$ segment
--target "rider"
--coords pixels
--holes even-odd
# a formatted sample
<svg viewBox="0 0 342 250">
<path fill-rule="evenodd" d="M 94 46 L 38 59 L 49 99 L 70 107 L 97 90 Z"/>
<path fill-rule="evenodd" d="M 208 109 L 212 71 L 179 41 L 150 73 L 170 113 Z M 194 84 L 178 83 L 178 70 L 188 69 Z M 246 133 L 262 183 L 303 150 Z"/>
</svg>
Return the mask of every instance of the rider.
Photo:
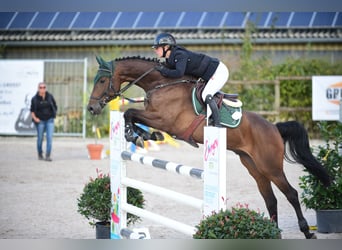
<svg viewBox="0 0 342 250">
<path fill-rule="evenodd" d="M 156 67 L 156 68 L 163 76 L 173 78 L 178 78 L 184 75 L 190 75 L 202 79 L 207 82 L 202 94 L 202 98 L 205 103 L 208 104 L 211 110 L 207 110 L 207 116 L 209 118 L 211 114 L 214 121 L 214 126 L 221 127 L 218 108 L 216 103 L 212 97 L 221 89 L 228 79 L 229 75 L 229 72 L 226 66 L 216 58 L 213 58 L 203 54 L 190 51 L 181 46 L 177 45 L 175 38 L 170 33 L 161 33 L 156 36 L 152 47 L 155 51 L 158 57 L 162 57 L 166 58 L 166 67 L 161 65 Z"/>
</svg>

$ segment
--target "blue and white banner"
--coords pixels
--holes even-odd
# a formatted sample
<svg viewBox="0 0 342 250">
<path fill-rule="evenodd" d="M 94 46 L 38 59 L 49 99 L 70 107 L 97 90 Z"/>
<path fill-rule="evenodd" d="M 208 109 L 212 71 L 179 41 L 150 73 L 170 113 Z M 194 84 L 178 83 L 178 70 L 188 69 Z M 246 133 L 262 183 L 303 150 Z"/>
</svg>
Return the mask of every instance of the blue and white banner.
<svg viewBox="0 0 342 250">
<path fill-rule="evenodd" d="M 44 77 L 44 61 L 40 60 L 0 60 L 0 76 L 1 74 L 0 83 L 0 134 L 31 134 L 35 132 L 34 124 L 32 122 L 30 109 L 31 99 L 37 91 L 38 83 L 43 81 Z"/>
<path fill-rule="evenodd" d="M 342 76 L 312 76 L 312 120 L 326 120 L 335 121 L 339 120 L 340 104 L 341 99 L 342 101 Z"/>
</svg>

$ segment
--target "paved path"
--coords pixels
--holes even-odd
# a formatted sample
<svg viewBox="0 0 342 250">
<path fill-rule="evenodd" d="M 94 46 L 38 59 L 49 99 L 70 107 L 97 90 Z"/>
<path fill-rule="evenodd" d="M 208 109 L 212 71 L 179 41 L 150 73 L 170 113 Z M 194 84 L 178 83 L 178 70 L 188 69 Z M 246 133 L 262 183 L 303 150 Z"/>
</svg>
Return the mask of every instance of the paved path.
<svg viewBox="0 0 342 250">
<path fill-rule="evenodd" d="M 38 161 L 35 149 L 35 137 L 0 137 L 0 187 L 1 191 L 0 202 L 0 238 L 20 239 L 27 238 L 61 239 L 66 238 L 78 239 L 95 238 L 95 231 L 82 216 L 77 213 L 77 199 L 89 177 L 96 175 L 96 168 L 102 169 L 104 173 L 109 172 L 109 158 L 96 161 L 88 159 L 86 144 L 94 141 L 90 139 L 68 138 L 54 137 L 52 162 Z M 231 152 L 227 152 L 227 182 L 228 206 L 234 205 L 238 202 L 247 204 L 254 209 L 258 209 L 266 214 L 265 206 L 253 180 L 239 161 L 237 156 Z M 145 166 L 140 166 L 133 163 L 128 163 L 128 175 L 138 179 L 163 186 L 201 198 L 202 194 L 202 185 L 201 181 Z M 189 224 L 196 225 L 201 218 L 199 211 L 179 205 L 174 202 L 146 193 L 146 208 Z M 202 149 L 196 149 L 184 143 L 180 143 L 180 148 L 177 149 L 168 145 L 161 145 L 161 151 L 152 151 L 148 153 L 156 157 L 200 168 L 202 167 Z M 276 188 L 279 210 L 279 224 L 283 232 L 283 238 L 294 239 L 304 239 L 303 234 L 299 231 L 294 211 L 281 193 Z M 144 219 L 137 227 L 148 227 L 152 238 L 162 239 L 167 238 L 173 239 L 190 237 L 156 224 Z M 290 182 L 299 192 L 298 177 L 302 174 L 301 167 L 297 165 L 285 164 L 285 171 Z M 310 225 L 316 225 L 314 211 L 304 210 L 305 215 Z M 342 239 L 342 234 L 318 234 L 318 238 L 335 238 Z M 102 139 L 101 143 L 105 144 L 105 151 L 109 148 L 107 139 Z"/>
</svg>

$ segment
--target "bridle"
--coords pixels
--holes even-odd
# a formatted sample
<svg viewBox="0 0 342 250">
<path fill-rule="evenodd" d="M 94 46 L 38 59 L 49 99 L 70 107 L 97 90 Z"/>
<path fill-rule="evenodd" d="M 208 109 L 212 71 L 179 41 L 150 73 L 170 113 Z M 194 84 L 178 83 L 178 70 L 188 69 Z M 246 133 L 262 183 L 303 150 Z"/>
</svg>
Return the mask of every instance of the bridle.
<svg viewBox="0 0 342 250">
<path fill-rule="evenodd" d="M 103 100 L 98 103 L 103 107 L 110 101 L 114 99 L 119 96 L 122 96 L 125 91 L 138 82 L 154 70 L 155 70 L 155 66 L 151 68 L 136 79 L 133 81 L 128 83 L 125 87 L 121 88 L 118 92 L 115 92 L 115 90 L 113 86 L 113 77 L 114 62 L 112 61 L 111 60 L 112 70 L 107 69 L 99 67 L 98 72 L 104 72 L 109 73 L 110 82 L 107 89 L 98 97 L 90 96 L 90 99 L 98 100 L 98 101 L 102 99 L 105 95 L 105 97 Z M 110 96 L 109 93 L 112 90 L 114 93 L 114 95 Z"/>
</svg>

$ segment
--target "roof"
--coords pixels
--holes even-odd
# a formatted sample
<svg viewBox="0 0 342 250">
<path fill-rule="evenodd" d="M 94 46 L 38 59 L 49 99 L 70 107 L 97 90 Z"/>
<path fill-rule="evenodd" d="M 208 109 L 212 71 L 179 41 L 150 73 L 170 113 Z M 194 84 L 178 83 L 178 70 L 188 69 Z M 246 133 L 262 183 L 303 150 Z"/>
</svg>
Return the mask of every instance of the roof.
<svg viewBox="0 0 342 250">
<path fill-rule="evenodd" d="M 80 45 L 89 44 L 93 45 L 108 44 L 150 44 L 157 33 L 163 31 L 169 31 L 179 40 L 183 43 L 188 44 L 240 43 L 244 35 L 246 27 L 251 23 L 258 31 L 253 33 L 252 38 L 258 43 L 271 42 L 285 42 L 289 43 L 298 42 L 341 42 L 342 34 L 342 13 L 338 12 L 0 12 L 0 43 L 10 45 Z"/>
</svg>

